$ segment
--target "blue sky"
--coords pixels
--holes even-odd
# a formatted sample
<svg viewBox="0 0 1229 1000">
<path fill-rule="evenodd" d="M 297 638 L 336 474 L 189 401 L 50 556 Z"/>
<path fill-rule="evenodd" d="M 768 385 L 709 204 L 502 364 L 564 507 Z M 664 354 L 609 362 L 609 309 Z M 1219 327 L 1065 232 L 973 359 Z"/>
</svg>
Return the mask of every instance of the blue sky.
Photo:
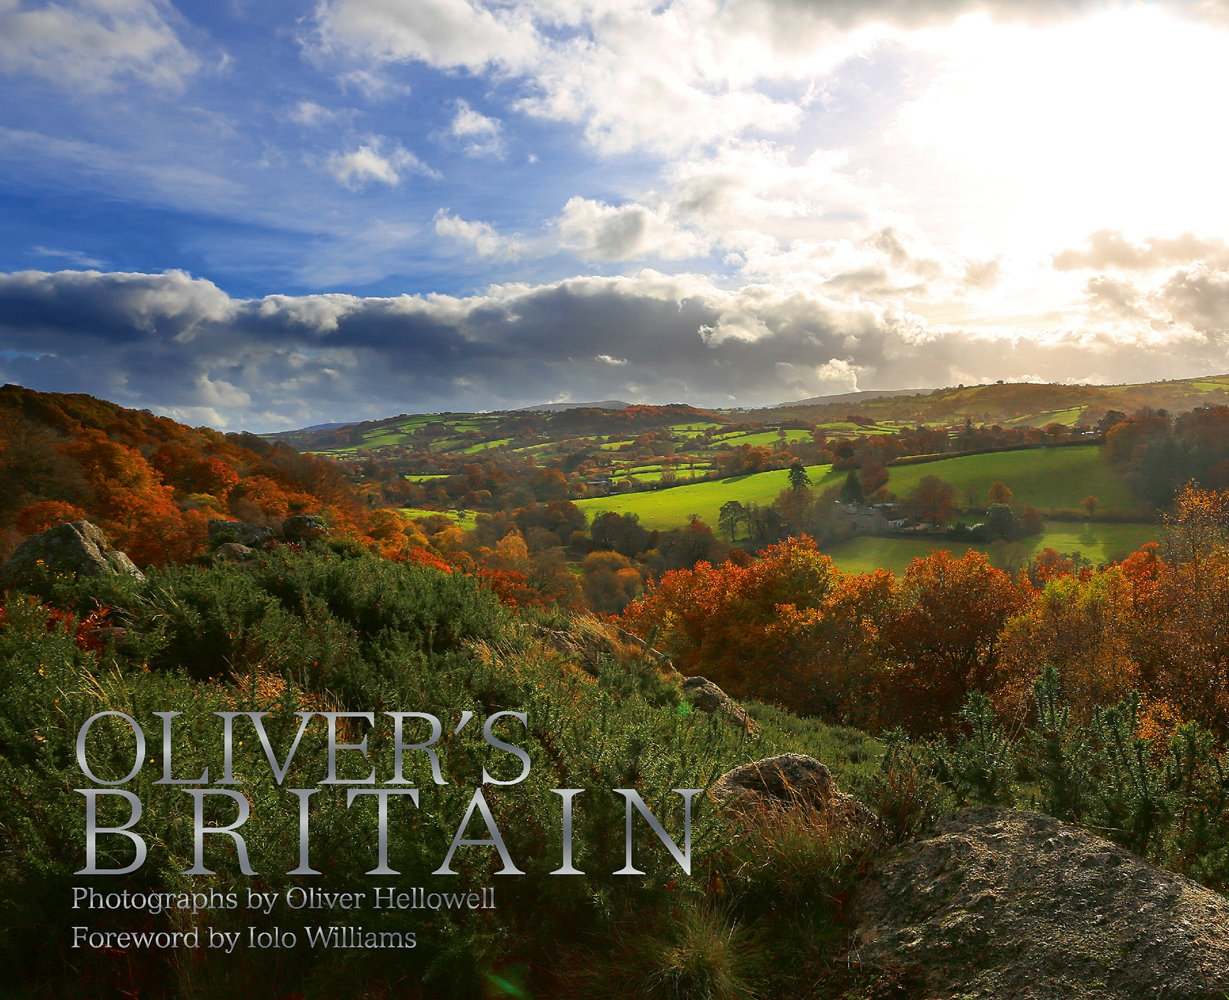
<svg viewBox="0 0 1229 1000">
<path fill-rule="evenodd" d="M 753 406 L 830 392 L 992 380 L 1131 381 L 1229 370 L 1229 220 L 1221 100 L 1229 88 L 1229 15 L 1223 2 L 788 0 L 322 0 L 314 6 L 250 0 L 190 3 L 165 0 L 0 1 L 0 378 L 42 389 L 86 392 L 212 426 L 266 430 L 416 410 L 487 409 L 567 398 Z"/>
</svg>

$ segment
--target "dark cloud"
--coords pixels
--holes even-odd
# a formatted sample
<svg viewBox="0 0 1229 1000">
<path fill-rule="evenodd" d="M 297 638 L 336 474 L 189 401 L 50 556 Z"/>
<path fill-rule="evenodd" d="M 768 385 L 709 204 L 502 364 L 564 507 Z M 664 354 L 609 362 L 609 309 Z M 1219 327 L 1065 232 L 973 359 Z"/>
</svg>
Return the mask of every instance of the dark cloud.
<svg viewBox="0 0 1229 1000">
<path fill-rule="evenodd" d="M 696 276 L 579 277 L 549 285 L 504 287 L 470 298 L 408 296 L 363 299 L 344 295 L 232 299 L 210 282 L 177 271 L 159 275 L 25 272 L 0 276 L 0 378 L 40 389 L 88 392 L 197 423 L 265 429 L 418 410 L 502 408 L 566 396 L 722 405 L 768 403 L 848 388 L 854 375 L 862 386 L 941 385 L 1004 378 L 1141 380 L 1229 368 L 1223 338 L 1206 335 L 1165 343 L 1059 331 L 1042 342 L 984 337 L 956 330 L 934 333 L 904 311 L 755 286 L 729 291 Z M 1176 315 L 1223 324 L 1229 313 L 1229 282 L 1225 275 L 1190 272 L 1165 290 Z"/>
</svg>

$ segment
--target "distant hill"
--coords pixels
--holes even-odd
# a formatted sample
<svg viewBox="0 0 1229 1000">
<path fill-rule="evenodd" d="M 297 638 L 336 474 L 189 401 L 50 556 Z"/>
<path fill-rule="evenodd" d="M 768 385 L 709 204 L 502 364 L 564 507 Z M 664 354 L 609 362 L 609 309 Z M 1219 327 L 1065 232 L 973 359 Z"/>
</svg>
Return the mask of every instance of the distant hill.
<svg viewBox="0 0 1229 1000">
<path fill-rule="evenodd" d="M 208 520 L 216 518 L 275 525 L 292 513 L 324 514 L 337 529 L 353 528 L 361 513 L 353 488 L 334 464 L 250 434 L 225 434 L 209 428 L 194 428 L 142 411 L 129 409 L 88 395 L 39 392 L 14 385 L 0 387 L 0 556 L 31 534 L 60 522 L 88 519 L 100 525 L 110 540 L 141 565 L 187 561 L 205 548 Z"/>
<path fill-rule="evenodd" d="M 506 412 L 518 413 L 531 412 L 563 412 L 574 409 L 622 410 L 634 405 L 623 401 L 615 400 L 606 400 L 595 402 L 573 402 L 543 403 L 514 409 Z"/>
<path fill-rule="evenodd" d="M 300 429 L 305 432 L 316 431 L 332 430 L 353 425 L 354 421 L 343 421 L 339 422 L 329 422 L 312 425 Z"/>
<path fill-rule="evenodd" d="M 833 404 L 859 403 L 879 399 L 903 396 L 912 396 L 932 391 L 924 388 L 910 388 L 893 390 L 859 390 L 846 393 L 817 396 L 789 402 L 774 404 L 770 409 L 805 406 Z"/>
<path fill-rule="evenodd" d="M 1179 413 L 1210 405 L 1229 405 L 1229 374 L 1141 384 L 1105 385 L 1042 383 L 1003 383 L 950 387 L 908 395 L 886 395 L 875 398 L 804 401 L 747 412 L 746 416 L 768 421 L 789 418 L 819 423 L 844 417 L 852 412 L 883 422 L 944 426 L 971 421 L 975 424 L 1042 427 L 1050 423 L 1091 426 L 1112 409 L 1128 414 L 1147 408 Z"/>
</svg>

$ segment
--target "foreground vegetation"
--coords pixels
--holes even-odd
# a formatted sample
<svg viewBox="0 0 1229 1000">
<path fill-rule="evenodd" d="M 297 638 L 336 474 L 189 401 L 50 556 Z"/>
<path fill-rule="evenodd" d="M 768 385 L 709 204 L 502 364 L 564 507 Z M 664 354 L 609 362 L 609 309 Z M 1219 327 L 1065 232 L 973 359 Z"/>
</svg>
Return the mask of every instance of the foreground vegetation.
<svg viewBox="0 0 1229 1000">
<path fill-rule="evenodd" d="M 747 875 L 746 859 L 762 850 L 718 822 L 707 802 L 698 801 L 693 831 L 693 876 L 687 878 L 643 822 L 637 826 L 635 856 L 645 876 L 613 876 L 623 865 L 623 805 L 611 789 L 636 788 L 681 843 L 681 812 L 674 788 L 703 788 L 729 766 L 778 750 L 818 751 L 853 784 L 874 782 L 881 750 L 867 738 L 765 710 L 755 737 L 689 706 L 656 662 L 589 619 L 511 612 L 469 578 L 424 567 L 406 567 L 343 549 L 297 554 L 279 551 L 245 567 L 175 568 L 153 572 L 147 580 L 80 581 L 49 577 L 31 594 L 8 593 L 0 629 L 0 664 L 6 696 L 0 709 L 0 767 L 8 793 L 0 803 L 0 898 L 5 899 L 0 954 L 12 996 L 211 996 L 304 994 L 310 997 L 604 995 L 616 979 L 633 995 L 698 995 L 692 983 L 719 978 L 793 996 L 819 967 L 782 960 L 810 934 L 840 943 L 840 911 L 823 901 L 846 877 L 841 846 L 821 842 L 806 848 L 829 859 L 805 878 L 816 897 L 772 946 L 712 948 L 743 940 L 750 913 L 767 919 L 804 888 L 784 866 Z M 209 848 L 213 878 L 183 875 L 192 866 L 191 807 L 181 788 L 160 787 L 161 761 L 149 761 L 126 786 L 146 805 L 140 828 L 151 847 L 147 863 L 131 875 L 89 878 L 69 874 L 83 866 L 84 812 L 73 745 L 82 724 L 97 711 L 125 712 L 157 732 L 153 711 L 176 711 L 172 751 L 176 776 L 218 772 L 223 752 L 215 711 L 267 711 L 270 737 L 280 756 L 296 730 L 295 711 L 377 712 L 393 708 L 431 713 L 451 732 L 464 712 L 524 711 L 529 725 L 500 727 L 501 736 L 526 750 L 532 765 L 527 781 L 485 791 L 511 856 L 526 875 L 499 879 L 501 859 L 490 847 L 460 847 L 454 879 L 433 877 L 485 766 L 503 781 L 515 778 L 519 764 L 485 743 L 478 724 L 440 741 L 439 762 L 448 785 L 436 785 L 424 754 L 406 754 L 405 774 L 421 791 L 421 805 L 390 822 L 389 859 L 402 875 L 393 882 L 365 874 L 376 865 L 375 808 L 346 808 L 344 794 L 325 787 L 313 803 L 310 850 L 321 879 L 286 876 L 299 862 L 294 813 L 247 732 L 240 733 L 234 769 L 253 811 L 245 828 L 256 878 L 240 875 L 233 849 Z M 113 952 L 69 949 L 71 926 L 135 929 L 242 928 L 258 920 L 244 910 L 134 914 L 72 911 L 69 886 L 91 884 L 103 891 L 283 890 L 295 884 L 367 892 L 375 885 L 435 885 L 451 891 L 497 886 L 498 907 L 490 913 L 362 911 L 354 921 L 371 930 L 416 932 L 422 945 L 410 951 L 134 951 L 118 963 Z M 106 780 L 132 767 L 132 736 L 106 719 L 91 732 L 90 764 Z M 285 787 L 315 787 L 327 770 L 327 726 L 307 727 Z M 575 864 L 588 875 L 550 878 L 561 862 L 560 803 L 552 788 L 584 788 L 576 803 Z M 392 772 L 390 729 L 378 724 L 369 730 L 369 762 L 383 779 Z M 100 866 L 119 867 L 132 860 L 132 845 L 114 835 L 100 837 Z M 298 927 L 309 919 L 280 905 L 263 924 Z"/>
</svg>

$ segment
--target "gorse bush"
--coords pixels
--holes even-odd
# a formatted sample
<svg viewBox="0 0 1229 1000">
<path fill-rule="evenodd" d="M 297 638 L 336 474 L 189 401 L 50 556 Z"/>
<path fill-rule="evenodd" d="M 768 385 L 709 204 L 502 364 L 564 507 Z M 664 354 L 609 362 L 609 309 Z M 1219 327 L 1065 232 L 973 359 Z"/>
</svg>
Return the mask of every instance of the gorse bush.
<svg viewBox="0 0 1229 1000">
<path fill-rule="evenodd" d="M 959 715 L 965 727 L 949 741 L 915 745 L 906 752 L 914 766 L 919 763 L 960 801 L 1033 808 L 1088 827 L 1159 864 L 1191 876 L 1222 892 L 1229 887 L 1229 770 L 1225 762 L 1225 749 L 1208 730 L 1188 721 L 1166 736 L 1148 732 L 1138 694 L 1132 693 L 1117 704 L 1096 709 L 1086 723 L 1075 723 L 1054 667 L 1046 667 L 1034 686 L 1034 710 L 1030 721 L 1011 736 L 998 725 L 984 696 L 972 695 Z M 889 759 L 896 761 L 902 753 L 897 742 L 890 741 Z"/>
</svg>

